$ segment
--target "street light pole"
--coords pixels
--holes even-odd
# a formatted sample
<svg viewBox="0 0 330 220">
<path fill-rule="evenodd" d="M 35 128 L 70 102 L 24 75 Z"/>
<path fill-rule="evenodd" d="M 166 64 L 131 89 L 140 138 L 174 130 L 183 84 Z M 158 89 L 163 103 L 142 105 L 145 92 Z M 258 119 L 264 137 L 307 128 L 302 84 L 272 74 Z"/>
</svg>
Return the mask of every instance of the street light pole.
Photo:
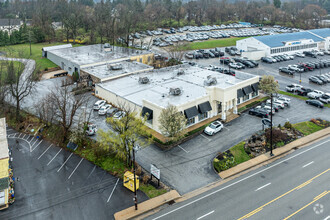
<svg viewBox="0 0 330 220">
<path fill-rule="evenodd" d="M 134 196 L 135 210 L 138 210 L 137 196 L 136 187 L 136 174 L 135 159 L 135 149 L 133 146 L 133 165 L 134 181 Z"/>
<path fill-rule="evenodd" d="M 273 132 L 273 119 L 272 115 L 273 107 L 273 94 L 271 91 L 271 114 L 270 112 L 271 119 L 271 123 L 270 138 L 270 156 L 274 156 L 273 151 L 272 153 L 273 141 L 273 137 L 272 132 L 273 134 L 272 130 Z"/>
</svg>

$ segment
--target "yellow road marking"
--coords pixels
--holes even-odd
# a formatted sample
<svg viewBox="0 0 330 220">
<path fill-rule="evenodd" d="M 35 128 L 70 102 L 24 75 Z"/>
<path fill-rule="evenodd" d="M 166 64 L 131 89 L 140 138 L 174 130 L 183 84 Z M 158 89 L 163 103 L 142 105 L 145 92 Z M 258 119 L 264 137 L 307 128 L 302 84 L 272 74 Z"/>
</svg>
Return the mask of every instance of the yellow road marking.
<svg viewBox="0 0 330 220">
<path fill-rule="evenodd" d="M 312 182 L 313 180 L 330 171 L 330 168 L 326 170 L 312 178 L 296 187 L 278 197 L 263 205 L 249 213 L 238 219 L 239 220 L 247 219 L 248 218 L 260 211 L 265 207 L 270 204 L 287 195 L 295 190 L 300 189 Z"/>
<path fill-rule="evenodd" d="M 314 203 L 318 200 L 320 199 L 329 193 L 330 193 L 330 191 L 326 191 L 322 193 L 314 198 L 313 201 L 309 203 L 303 207 L 298 210 L 287 217 L 282 220 L 286 220 L 290 218 L 302 210 Z"/>
</svg>

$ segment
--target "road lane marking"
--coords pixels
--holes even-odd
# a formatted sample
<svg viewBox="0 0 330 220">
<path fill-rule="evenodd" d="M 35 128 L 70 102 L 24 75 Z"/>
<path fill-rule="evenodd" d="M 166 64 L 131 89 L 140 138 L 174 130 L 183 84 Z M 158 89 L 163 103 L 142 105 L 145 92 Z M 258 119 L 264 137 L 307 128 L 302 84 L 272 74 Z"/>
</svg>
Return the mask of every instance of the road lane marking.
<svg viewBox="0 0 330 220">
<path fill-rule="evenodd" d="M 211 139 L 202 134 L 200 134 L 200 135 L 209 141 L 211 141 Z"/>
<path fill-rule="evenodd" d="M 195 220 L 199 220 L 215 212 L 214 211 L 214 210 L 210 212 L 205 214 L 202 216 L 201 216 Z"/>
<path fill-rule="evenodd" d="M 32 150 L 31 152 L 33 152 L 43 141 L 42 139 Z M 34 145 L 30 146 L 33 147 L 33 146 Z"/>
<path fill-rule="evenodd" d="M 312 202 L 309 203 L 298 210 L 287 217 L 282 220 L 286 220 L 290 218 L 298 213 L 302 210 L 314 203 L 326 195 L 330 193 L 330 191 L 324 191 L 324 192 L 315 197 Z"/>
<path fill-rule="evenodd" d="M 48 162 L 47 166 L 51 163 L 62 150 L 62 147 L 53 158 Z"/>
<path fill-rule="evenodd" d="M 263 205 L 249 213 L 238 219 L 238 220 L 242 220 L 247 218 L 250 217 L 264 208 L 274 202 L 289 194 L 294 191 L 298 189 L 300 189 L 312 182 L 313 180 L 330 171 L 330 168 L 326 170 L 312 178 L 296 187 L 285 193 L 281 195 L 267 203 Z"/>
<path fill-rule="evenodd" d="M 187 151 L 179 145 L 176 145 L 184 151 L 184 152 L 189 153 L 189 151 Z"/>
<path fill-rule="evenodd" d="M 304 168 L 314 163 L 314 161 L 309 162 L 311 163 L 306 164 L 303 166 L 301 167 Z"/>
<path fill-rule="evenodd" d="M 107 201 L 107 204 L 109 202 L 117 185 L 119 181 L 119 178 L 118 178 L 114 187 L 112 190 L 112 191 Z"/>
<path fill-rule="evenodd" d="M 266 187 L 272 183 L 268 183 L 256 189 L 255 191 L 257 191 L 265 187 Z"/>
<path fill-rule="evenodd" d="M 64 163 L 63 162 L 62 166 L 56 171 L 59 172 L 70 158 L 71 157 L 73 153 L 71 153 Z"/>
<path fill-rule="evenodd" d="M 82 157 L 80 161 L 74 170 L 73 171 L 68 178 L 69 180 L 71 177 L 74 173 L 80 164 L 83 160 L 83 159 Z"/>
<path fill-rule="evenodd" d="M 38 157 L 38 160 L 47 152 L 52 145 L 52 144 Z"/>
<path fill-rule="evenodd" d="M 221 188 L 207 194 L 194 200 L 183 205 L 165 213 L 161 215 L 154 218 L 153 220 L 156 220 L 163 217 L 168 215 L 172 213 L 182 209 L 186 207 L 199 201 L 209 197 L 215 194 L 228 188 L 237 184 L 253 177 L 261 173 L 279 165 L 287 161 L 299 156 L 324 144 L 330 142 L 330 138 L 329 140 L 325 141 L 307 149 L 298 153 L 297 154 L 283 160 L 263 169 L 245 177 L 239 180 Z"/>
</svg>

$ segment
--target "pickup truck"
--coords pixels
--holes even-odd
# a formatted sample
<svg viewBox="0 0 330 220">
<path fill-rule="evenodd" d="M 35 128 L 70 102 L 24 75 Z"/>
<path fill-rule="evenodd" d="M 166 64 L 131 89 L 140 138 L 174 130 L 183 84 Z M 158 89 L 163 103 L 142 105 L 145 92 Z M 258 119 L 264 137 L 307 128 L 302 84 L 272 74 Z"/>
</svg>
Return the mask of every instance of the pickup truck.
<svg viewBox="0 0 330 220">
<path fill-rule="evenodd" d="M 324 92 L 318 90 L 314 90 L 314 91 L 307 94 L 308 97 L 313 99 L 317 99 L 321 97 L 324 93 Z"/>
<path fill-rule="evenodd" d="M 319 99 L 321 102 L 326 103 L 330 103 L 330 93 L 326 93 L 322 95 Z"/>
<path fill-rule="evenodd" d="M 287 91 L 290 92 L 294 92 L 299 89 L 303 87 L 302 86 L 297 84 L 290 84 L 292 85 L 288 85 L 286 88 Z"/>
</svg>

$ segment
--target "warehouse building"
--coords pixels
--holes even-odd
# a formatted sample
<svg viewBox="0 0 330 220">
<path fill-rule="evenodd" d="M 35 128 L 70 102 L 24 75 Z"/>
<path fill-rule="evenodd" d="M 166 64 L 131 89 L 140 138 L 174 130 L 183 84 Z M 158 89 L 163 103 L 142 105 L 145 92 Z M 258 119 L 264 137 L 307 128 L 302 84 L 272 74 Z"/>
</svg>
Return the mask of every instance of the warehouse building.
<svg viewBox="0 0 330 220">
<path fill-rule="evenodd" d="M 191 126 L 199 123 L 209 118 L 220 116 L 222 120 L 226 120 L 227 116 L 231 114 L 237 114 L 238 105 L 250 100 L 258 96 L 258 85 L 259 77 L 243 72 L 237 71 L 236 76 L 232 76 L 192 66 L 187 64 L 183 65 L 170 67 L 133 74 L 97 84 L 95 88 L 95 94 L 99 97 L 117 106 L 124 106 L 144 116 L 147 112 L 147 125 L 151 128 L 159 132 L 159 125 L 158 118 L 162 110 L 169 105 L 174 105 L 187 117 L 187 126 Z"/>
<path fill-rule="evenodd" d="M 7 139 L 5 118 L 1 118 L 0 121 L 0 210 L 8 207 L 9 189 L 9 151 Z"/>
<path fill-rule="evenodd" d="M 75 72 L 80 73 L 81 68 L 87 68 L 92 66 L 105 64 L 116 63 L 123 61 L 135 61 L 146 64 L 152 64 L 153 60 L 154 54 L 149 51 L 126 48 L 114 46 L 107 44 L 96 44 L 92 45 L 77 47 L 70 47 L 66 48 L 52 49 L 47 51 L 47 58 L 53 62 L 57 65 L 62 69 L 67 71 L 70 76 Z"/>
<path fill-rule="evenodd" d="M 63 44 L 65 45 L 60 45 L 45 47 L 42 48 L 42 56 L 46 58 L 47 58 L 47 52 L 52 50 L 56 50 L 68 48 L 72 48 L 72 44 Z"/>
<path fill-rule="evenodd" d="M 284 54 L 293 54 L 299 52 L 315 50 L 330 50 L 329 46 L 330 30 L 328 27 L 323 29 L 319 29 L 299 32 L 291 33 L 280 34 L 261 36 L 252 37 L 240 40 L 236 42 L 236 47 L 242 52 L 242 56 L 251 59 L 258 60 L 262 57 L 266 56 L 270 56 Z"/>
</svg>

